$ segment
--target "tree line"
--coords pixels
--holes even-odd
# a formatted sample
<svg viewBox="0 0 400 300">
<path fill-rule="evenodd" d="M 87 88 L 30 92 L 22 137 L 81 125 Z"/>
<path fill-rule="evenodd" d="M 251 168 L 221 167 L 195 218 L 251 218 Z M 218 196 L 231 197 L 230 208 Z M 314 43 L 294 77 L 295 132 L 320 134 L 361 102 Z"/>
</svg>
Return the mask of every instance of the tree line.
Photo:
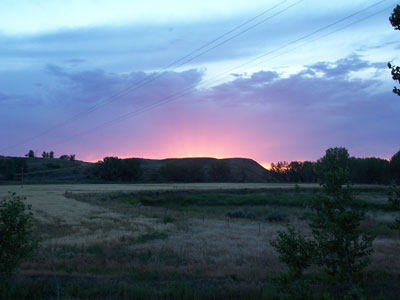
<svg viewBox="0 0 400 300">
<path fill-rule="evenodd" d="M 360 158 L 352 157 L 348 158 L 349 181 L 353 183 L 376 184 L 389 184 L 393 182 L 400 183 L 400 151 L 392 156 L 390 160 L 372 157 L 370 158 Z M 272 163 L 270 171 L 271 181 L 278 182 L 285 182 L 302 183 L 317 182 L 320 180 L 320 176 L 317 171 L 317 167 L 321 160 L 321 159 L 315 162 L 307 161 L 301 162 L 297 161 Z"/>
<path fill-rule="evenodd" d="M 231 172 L 230 164 L 222 160 L 213 160 L 208 168 L 205 168 L 203 164 L 197 161 L 171 160 L 162 165 L 158 170 L 152 172 L 152 176 L 151 181 L 178 182 L 200 182 L 213 181 L 220 182 L 227 181 Z M 135 181 L 142 180 L 143 168 L 141 164 L 141 160 L 133 158 L 129 159 L 120 159 L 117 157 L 106 157 L 101 161 L 97 162 L 93 170 L 94 174 L 101 179 L 109 181 Z"/>
</svg>

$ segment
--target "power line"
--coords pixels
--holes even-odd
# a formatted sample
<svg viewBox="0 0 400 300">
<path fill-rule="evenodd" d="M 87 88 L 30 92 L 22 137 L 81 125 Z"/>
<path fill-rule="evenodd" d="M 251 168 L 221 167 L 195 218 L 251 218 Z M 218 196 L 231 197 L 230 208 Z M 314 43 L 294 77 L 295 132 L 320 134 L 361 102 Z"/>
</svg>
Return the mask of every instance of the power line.
<svg viewBox="0 0 400 300">
<path fill-rule="evenodd" d="M 284 45 L 264 53 L 252 59 L 233 68 L 223 72 L 215 76 L 219 76 L 224 74 L 229 73 L 252 63 L 271 54 L 297 43 L 325 30 L 338 24 L 349 19 L 358 15 L 384 2 L 388 1 L 386 0 L 382 0 L 380 1 L 375 3 L 365 8 L 347 16 L 340 19 L 339 20 L 322 27 L 314 31 L 294 40 Z M 326 36 L 322 36 L 322 37 L 315 39 L 316 40 Z M 291 49 L 290 51 L 286 51 L 288 52 L 292 51 Z M 277 55 L 276 57 L 277 57 L 281 55 Z"/>
<path fill-rule="evenodd" d="M 305 0 L 300 0 L 288 7 L 264 19 L 248 28 L 221 42 L 217 45 L 200 53 L 186 61 L 184 60 L 204 49 L 216 42 L 265 15 L 290 0 L 283 0 L 274 6 L 253 17 L 241 24 L 228 31 L 198 48 L 192 51 L 188 54 L 178 59 L 164 67 L 161 70 L 147 78 L 140 80 L 134 84 L 125 88 L 121 91 L 108 97 L 101 102 L 82 112 L 77 114 L 70 118 L 38 134 L 13 145 L 2 148 L 1 151 L 16 147 L 43 136 L 74 121 L 79 119 L 122 97 L 148 84 L 165 75 L 163 72 L 180 62 L 182 62 L 179 65 L 174 67 L 173 70 L 183 66 L 188 63 L 216 48 L 245 33 L 254 28 L 266 22 L 276 16 L 282 13 Z"/>
<path fill-rule="evenodd" d="M 386 12 L 390 9 L 391 11 L 394 7 L 391 5 L 379 11 L 369 15 L 363 18 L 350 23 L 331 31 L 328 33 L 320 37 L 315 38 L 299 45 L 286 51 L 279 54 L 271 58 L 272 59 L 276 58 L 282 55 L 295 50 L 302 47 L 307 44 L 311 43 L 331 35 L 346 28 L 350 27 L 354 25 L 362 22 L 368 19 L 384 12 Z M 259 66 L 260 63 L 255 64 Z"/>
<path fill-rule="evenodd" d="M 61 142 L 60 144 L 64 143 L 75 138 L 86 134 L 98 129 L 108 127 L 133 117 L 143 112 L 146 112 L 166 103 L 176 100 L 188 94 L 198 86 L 197 84 L 172 95 L 167 96 L 161 100 L 151 104 L 138 110 L 134 111 L 128 113 L 106 122 L 95 127 L 74 135 L 70 138 Z M 219 77 L 251 63 L 270 54 L 274 53 L 280 50 L 288 47 L 336 25 L 360 14 L 388 0 L 382 0 L 361 10 L 340 19 L 303 36 L 288 43 L 265 53 L 238 66 L 218 74 L 210 78 L 199 83 L 202 84 L 215 78 Z M 274 57 L 275 58 L 281 55 L 299 48 L 307 44 L 323 38 L 345 28 L 349 27 L 364 20 L 374 16 L 388 9 L 387 7 L 385 9 L 370 15 L 362 19 L 346 25 L 329 33 L 302 44 L 301 45 L 289 50 Z"/>
<path fill-rule="evenodd" d="M 355 21 L 333 30 L 321 36 L 314 38 L 284 52 L 282 52 L 267 60 L 266 61 L 269 61 L 290 52 L 302 47 L 306 45 L 326 37 L 346 28 L 350 27 L 365 20 L 375 16 L 388 10 L 393 8 L 393 6 L 388 6 L 388 7 Z M 277 48 L 275 49 L 244 63 L 229 70 L 215 76 L 219 76 L 234 71 L 244 66 L 252 63 L 259 59 L 264 57 L 277 51 Z M 306 39 L 311 36 L 307 35 L 308 36 L 303 36 L 300 40 Z M 364 12 L 367 9 L 371 8 L 371 6 L 363 10 L 356 14 Z M 280 48 L 285 48 L 291 45 L 287 44 L 283 47 L 278 47 Z M 330 27 L 337 25 L 336 21 L 334 25 L 333 22 Z M 254 66 L 259 64 L 265 61 L 263 61 L 258 63 L 254 64 Z M 319 29 L 317 33 L 321 32 Z M 385 0 L 380 2 L 385 2 Z M 295 44 L 295 42 L 292 43 Z"/>
</svg>

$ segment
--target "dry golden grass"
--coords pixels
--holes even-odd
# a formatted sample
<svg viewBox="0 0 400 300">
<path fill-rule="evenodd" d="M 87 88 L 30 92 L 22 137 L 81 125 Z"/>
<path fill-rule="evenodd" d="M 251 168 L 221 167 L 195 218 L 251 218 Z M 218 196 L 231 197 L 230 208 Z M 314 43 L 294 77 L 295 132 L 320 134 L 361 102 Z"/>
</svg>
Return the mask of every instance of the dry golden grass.
<svg viewBox="0 0 400 300">
<path fill-rule="evenodd" d="M 94 205 L 68 198 L 64 196 L 65 191 L 62 186 L 42 185 L 21 186 L 0 186 L 0 197 L 7 195 L 8 191 L 15 192 L 19 195 L 26 197 L 26 203 L 32 206 L 32 210 L 35 218 L 39 226 L 53 226 L 56 233 L 59 226 L 69 227 L 69 231 L 64 229 L 64 233 L 69 233 L 62 236 L 48 234 L 43 236 L 43 244 L 53 243 L 62 244 L 83 244 L 87 245 L 100 242 L 107 242 L 118 241 L 122 236 L 126 236 L 134 238 L 147 233 L 155 231 L 160 232 L 169 231 L 173 225 L 156 223 L 154 219 L 143 216 L 137 216 L 133 218 L 129 215 L 121 214 L 100 206 Z M 83 188 L 78 185 L 73 190 L 98 191 L 94 185 L 91 190 L 88 185 L 82 185 Z M 112 184 L 107 190 L 112 190 Z"/>
<path fill-rule="evenodd" d="M 284 227 L 284 223 L 273 223 L 260 220 L 254 221 L 237 219 L 228 221 L 222 216 L 207 216 L 203 219 L 195 212 L 184 213 L 157 207 L 135 207 L 131 204 L 108 201 L 81 201 L 65 196 L 65 192 L 80 193 L 92 193 L 157 190 L 196 190 L 284 188 L 294 188 L 293 184 L 152 184 L 145 185 L 121 184 L 99 185 L 79 184 L 77 185 L 47 185 L 13 186 L 0 186 L 0 198 L 11 191 L 27 197 L 26 202 L 32 205 L 39 232 L 43 239 L 41 261 L 24 265 L 22 270 L 28 274 L 44 274 L 51 273 L 51 267 L 47 258 L 49 246 L 55 246 L 66 251 L 71 247 L 77 247 L 71 255 L 60 254 L 55 259 L 58 274 L 121 276 L 139 271 L 154 272 L 165 274 L 177 273 L 189 276 L 196 274 L 201 277 L 232 277 L 248 281 L 264 281 L 266 274 L 277 274 L 283 269 L 269 243 L 276 236 L 276 232 Z M 383 270 L 395 274 L 400 270 L 399 245 L 396 239 L 379 235 L 374 244 L 375 252 L 370 270 Z M 393 214 L 380 212 L 368 214 L 368 227 L 378 222 L 388 222 Z M 298 219 L 300 208 L 284 208 L 292 213 L 290 220 L 298 228 L 306 231 L 306 222 Z M 98 247 L 103 250 L 88 250 L 87 247 Z M 145 256 L 149 253 L 150 258 L 144 261 L 141 257 Z M 162 221 L 167 216 L 171 218 L 171 222 Z M 303 185 L 314 188 L 318 185 Z M 141 241 L 142 236 L 147 237 Z"/>
</svg>

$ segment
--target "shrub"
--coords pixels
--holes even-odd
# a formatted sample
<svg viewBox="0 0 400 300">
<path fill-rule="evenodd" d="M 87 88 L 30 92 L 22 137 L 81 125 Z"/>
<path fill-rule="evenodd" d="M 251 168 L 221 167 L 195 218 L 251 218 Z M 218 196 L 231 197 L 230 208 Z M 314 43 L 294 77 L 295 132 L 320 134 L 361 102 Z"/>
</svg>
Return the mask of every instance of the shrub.
<svg viewBox="0 0 400 300">
<path fill-rule="evenodd" d="M 264 219 L 267 221 L 272 222 L 282 222 L 284 218 L 283 217 L 279 210 L 275 210 L 266 215 Z"/>
<path fill-rule="evenodd" d="M 245 217 L 245 218 L 249 219 L 253 219 L 252 220 L 256 218 L 256 213 L 253 211 L 247 211 Z"/>
<path fill-rule="evenodd" d="M 241 209 L 235 209 L 237 210 L 229 211 L 225 214 L 227 216 L 225 217 L 234 218 L 244 218 L 245 216 L 245 212 Z"/>
<path fill-rule="evenodd" d="M 250 210 L 246 211 L 245 211 L 241 209 L 238 209 L 234 210 L 229 210 L 225 215 L 226 217 L 231 218 L 239 218 L 254 219 L 256 218 L 256 214 L 255 212 Z"/>
<path fill-rule="evenodd" d="M 38 240 L 33 235 L 33 230 L 31 206 L 24 203 L 25 198 L 18 196 L 14 193 L 9 193 L 9 196 L 0 201 L 0 207 L 0 274 L 10 277 L 15 269 L 24 258 L 29 256 L 38 246 Z"/>
<path fill-rule="evenodd" d="M 278 231 L 278 235 L 277 239 L 270 242 L 270 243 L 279 254 L 279 260 L 287 265 L 289 269 L 289 273 L 296 278 L 300 278 L 303 273 L 303 271 L 312 265 L 312 261 L 314 257 L 314 246 L 313 242 L 309 239 L 305 238 L 300 232 L 296 232 L 294 228 L 289 223 L 286 226 L 287 231 Z"/>
</svg>

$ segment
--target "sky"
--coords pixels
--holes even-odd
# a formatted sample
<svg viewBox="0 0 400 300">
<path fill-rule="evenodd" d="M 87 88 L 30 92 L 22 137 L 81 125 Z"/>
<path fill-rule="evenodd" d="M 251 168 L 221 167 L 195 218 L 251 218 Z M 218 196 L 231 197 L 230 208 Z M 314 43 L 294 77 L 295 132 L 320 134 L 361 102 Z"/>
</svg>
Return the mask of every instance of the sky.
<svg viewBox="0 0 400 300">
<path fill-rule="evenodd" d="M 327 148 L 340 146 L 347 148 L 351 156 L 389 158 L 400 149 L 400 97 L 392 93 L 394 82 L 387 67 L 388 60 L 400 65 L 400 32 L 394 30 L 388 19 L 397 1 L 344 0 L 330 1 L 308 0 L 223 0 L 183 1 L 73 0 L 69 1 L 49 0 L 1 0 L 0 5 L 0 156 L 22 156 L 32 149 L 39 155 L 44 151 L 54 151 L 55 155 L 76 154 L 77 160 L 96 161 L 106 156 L 154 158 L 187 157 L 249 157 L 266 166 L 276 161 L 316 160 L 323 156 Z"/>
</svg>

